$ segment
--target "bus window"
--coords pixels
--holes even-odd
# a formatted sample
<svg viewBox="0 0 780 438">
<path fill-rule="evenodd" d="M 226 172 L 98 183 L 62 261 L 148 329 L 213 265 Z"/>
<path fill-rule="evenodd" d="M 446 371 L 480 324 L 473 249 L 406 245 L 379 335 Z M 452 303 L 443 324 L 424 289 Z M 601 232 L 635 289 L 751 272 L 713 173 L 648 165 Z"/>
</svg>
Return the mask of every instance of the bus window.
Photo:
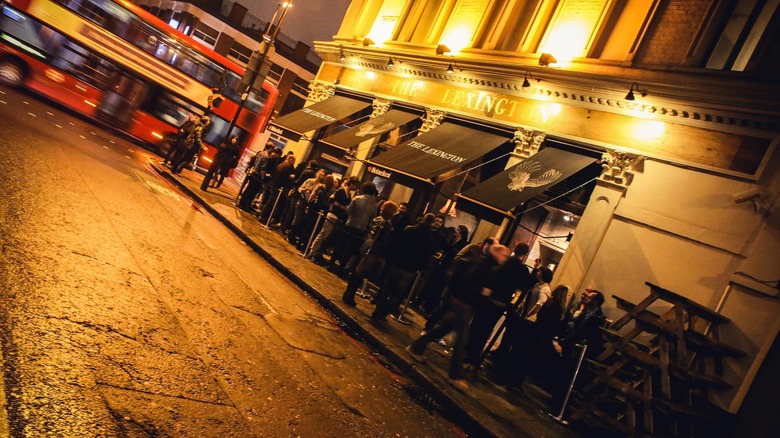
<svg viewBox="0 0 780 438">
<path fill-rule="evenodd" d="M 97 88 L 101 89 L 105 89 L 109 81 L 118 69 L 114 64 L 104 59 L 77 45 L 71 41 L 66 41 L 57 51 L 52 61 L 52 65 Z"/>
<path fill-rule="evenodd" d="M 210 126 L 204 136 L 204 141 L 212 145 L 217 145 L 224 141 L 227 134 L 227 129 L 229 128 L 230 122 L 216 116 L 210 114 L 211 122 Z M 235 125 L 231 133 L 234 135 L 239 135 L 239 138 L 244 138 L 246 134 L 242 129 Z"/>
<path fill-rule="evenodd" d="M 149 91 L 146 101 L 141 105 L 140 109 L 155 116 L 164 121 L 174 126 L 178 127 L 186 121 L 191 114 L 200 114 L 200 109 L 167 91 L 158 85 L 153 85 Z"/>
<path fill-rule="evenodd" d="M 104 0 L 95 1 L 77 0 L 66 1 L 60 0 L 60 4 L 87 19 L 105 28 L 131 44 L 168 64 L 176 67 L 189 76 L 209 87 L 219 86 L 219 80 L 223 75 L 225 68 L 194 50 L 180 46 L 176 39 L 166 32 L 145 22 L 122 7 L 110 1 Z"/>
<path fill-rule="evenodd" d="M 262 89 L 258 92 L 254 91 L 250 93 L 247 99 L 245 106 L 252 111 L 259 113 L 261 113 L 264 107 L 269 95 L 268 91 Z"/>
</svg>

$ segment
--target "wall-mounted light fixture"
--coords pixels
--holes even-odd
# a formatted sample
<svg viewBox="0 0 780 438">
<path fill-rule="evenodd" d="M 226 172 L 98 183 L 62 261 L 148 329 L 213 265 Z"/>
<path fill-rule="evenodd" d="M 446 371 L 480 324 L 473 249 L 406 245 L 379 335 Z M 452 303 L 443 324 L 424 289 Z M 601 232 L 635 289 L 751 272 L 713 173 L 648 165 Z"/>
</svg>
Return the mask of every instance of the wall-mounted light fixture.
<svg viewBox="0 0 780 438">
<path fill-rule="evenodd" d="M 387 64 L 388 67 L 392 67 L 394 66 L 396 61 L 400 64 L 403 62 L 397 59 L 399 58 L 395 58 L 395 61 L 392 56 L 389 56 Z"/>
<path fill-rule="evenodd" d="M 371 46 L 375 45 L 375 43 L 371 38 L 365 37 L 362 43 L 362 45 L 365 47 Z"/>
<path fill-rule="evenodd" d="M 541 66 L 549 66 L 549 65 L 557 62 L 557 60 L 552 54 L 548 53 L 542 53 L 539 59 L 538 64 Z"/>
<path fill-rule="evenodd" d="M 453 74 L 456 67 L 461 72 L 464 70 L 458 66 L 454 59 L 449 63 L 447 70 L 446 70 L 448 74 Z"/>
<path fill-rule="evenodd" d="M 644 97 L 648 94 L 646 90 L 640 90 L 637 82 L 634 82 L 631 86 L 629 91 L 625 97 L 625 100 L 634 101 L 635 99 L 634 91 L 635 91 L 639 92 L 642 97 Z"/>
<path fill-rule="evenodd" d="M 542 81 L 540 80 L 542 79 L 535 78 L 528 70 L 525 74 L 523 83 L 522 84 L 522 88 L 527 88 L 531 85 L 528 79 L 530 79 L 528 78 L 534 79 L 538 82 Z"/>
<path fill-rule="evenodd" d="M 446 53 L 451 52 L 451 48 L 450 50 L 445 44 L 439 44 L 436 49 L 436 54 L 439 55 L 443 55 Z"/>
<path fill-rule="evenodd" d="M 346 60 L 346 57 L 343 48 L 340 48 L 339 55 L 339 61 L 343 61 L 342 62 Z"/>
</svg>

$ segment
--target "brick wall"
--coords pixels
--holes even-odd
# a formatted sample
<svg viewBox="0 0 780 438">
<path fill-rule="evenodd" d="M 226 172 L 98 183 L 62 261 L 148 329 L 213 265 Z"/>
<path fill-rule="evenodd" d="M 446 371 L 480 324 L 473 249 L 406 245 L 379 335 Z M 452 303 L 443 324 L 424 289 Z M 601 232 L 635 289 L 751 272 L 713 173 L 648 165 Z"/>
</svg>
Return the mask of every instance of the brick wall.
<svg viewBox="0 0 780 438">
<path fill-rule="evenodd" d="M 668 0 L 662 2 L 646 34 L 634 59 L 635 64 L 652 65 L 672 65 L 679 66 L 688 65 L 687 60 L 690 49 L 713 4 L 714 0 Z"/>
</svg>

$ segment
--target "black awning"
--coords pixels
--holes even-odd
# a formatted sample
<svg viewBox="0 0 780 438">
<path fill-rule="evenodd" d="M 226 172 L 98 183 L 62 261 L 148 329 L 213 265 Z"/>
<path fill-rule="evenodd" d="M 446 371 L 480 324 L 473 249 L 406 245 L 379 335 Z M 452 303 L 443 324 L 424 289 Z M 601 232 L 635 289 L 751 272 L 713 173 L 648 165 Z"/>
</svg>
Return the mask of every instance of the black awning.
<svg viewBox="0 0 780 438">
<path fill-rule="evenodd" d="M 500 136 L 450 123 L 444 123 L 434 129 L 378 155 L 375 159 L 369 160 L 368 164 L 386 169 L 391 173 L 398 173 L 412 178 L 434 184 L 436 178 L 449 171 L 468 165 L 494 150 L 498 147 L 508 142 L 509 138 Z"/>
<path fill-rule="evenodd" d="M 355 126 L 349 129 L 330 136 L 319 141 L 342 149 L 347 150 L 367 140 L 383 134 L 420 117 L 421 116 L 398 110 L 391 109 L 386 113 Z"/>
<path fill-rule="evenodd" d="M 370 103 L 356 100 L 341 96 L 334 96 L 325 100 L 285 115 L 271 121 L 269 127 L 271 131 L 291 140 L 298 141 L 304 133 L 323 127 L 354 114 L 369 107 Z"/>
<path fill-rule="evenodd" d="M 514 217 L 513 211 L 516 207 L 540 194 L 554 185 L 563 181 L 596 161 L 595 158 L 581 155 L 554 148 L 549 147 L 528 158 L 464 192 L 458 195 L 458 207 L 464 206 L 462 202 L 475 204 L 488 210 L 491 217 L 495 217 L 495 213 L 499 213 L 507 217 Z"/>
</svg>

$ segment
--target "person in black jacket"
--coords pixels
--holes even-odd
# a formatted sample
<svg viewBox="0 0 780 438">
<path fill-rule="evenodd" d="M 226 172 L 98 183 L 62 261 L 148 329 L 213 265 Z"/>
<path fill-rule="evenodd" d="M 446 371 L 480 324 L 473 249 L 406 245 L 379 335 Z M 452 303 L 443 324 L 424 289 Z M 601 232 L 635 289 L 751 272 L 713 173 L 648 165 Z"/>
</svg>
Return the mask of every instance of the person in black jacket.
<svg viewBox="0 0 780 438">
<path fill-rule="evenodd" d="M 448 286 L 448 297 L 449 303 L 446 313 L 438 324 L 429 331 L 419 337 L 407 347 L 407 352 L 417 361 L 424 363 L 425 359 L 423 355 L 428 343 L 445 335 L 451 331 L 456 331 L 456 341 L 448 371 L 449 382 L 457 389 L 464 390 L 468 388 L 468 384 L 464 378 L 464 370 L 462 364 L 471 323 L 482 297 L 489 296 L 493 293 L 496 269 L 505 263 L 509 256 L 510 252 L 508 248 L 499 244 L 489 246 L 488 255 L 483 255 L 477 252 L 471 252 L 467 255 L 456 257 L 451 268 Z"/>
<path fill-rule="evenodd" d="M 355 297 L 356 291 L 362 284 L 363 280 L 367 278 L 371 281 L 377 282 L 384 268 L 385 261 L 390 245 L 390 239 L 393 230 L 391 220 L 396 213 L 398 208 L 394 202 L 386 201 L 380 209 L 380 214 L 373 219 L 368 228 L 367 236 L 360 249 L 361 258 L 349 279 L 346 289 L 341 300 L 352 307 L 356 306 Z"/>
<path fill-rule="evenodd" d="M 605 323 L 606 319 L 601 307 L 604 302 L 604 296 L 600 291 L 589 288 L 582 293 L 580 302 L 572 314 L 566 325 L 565 333 L 553 342 L 553 346 L 560 358 L 556 374 L 557 378 L 553 383 L 552 392 L 553 396 L 552 405 L 559 406 L 563 399 L 568 384 L 576 366 L 581 346 L 587 346 L 585 358 L 594 359 L 602 353 L 604 341 L 601 330 Z M 588 381 L 586 368 L 578 379 L 578 382 Z"/>
<path fill-rule="evenodd" d="M 420 223 L 406 227 L 398 239 L 392 239 L 387 258 L 389 264 L 388 271 L 376 297 L 376 308 L 372 314 L 371 318 L 376 321 L 383 320 L 398 307 L 410 291 L 417 272 L 425 268 L 433 253 L 435 241 L 433 226 L 435 215 L 429 213 L 424 215 Z"/>
</svg>

